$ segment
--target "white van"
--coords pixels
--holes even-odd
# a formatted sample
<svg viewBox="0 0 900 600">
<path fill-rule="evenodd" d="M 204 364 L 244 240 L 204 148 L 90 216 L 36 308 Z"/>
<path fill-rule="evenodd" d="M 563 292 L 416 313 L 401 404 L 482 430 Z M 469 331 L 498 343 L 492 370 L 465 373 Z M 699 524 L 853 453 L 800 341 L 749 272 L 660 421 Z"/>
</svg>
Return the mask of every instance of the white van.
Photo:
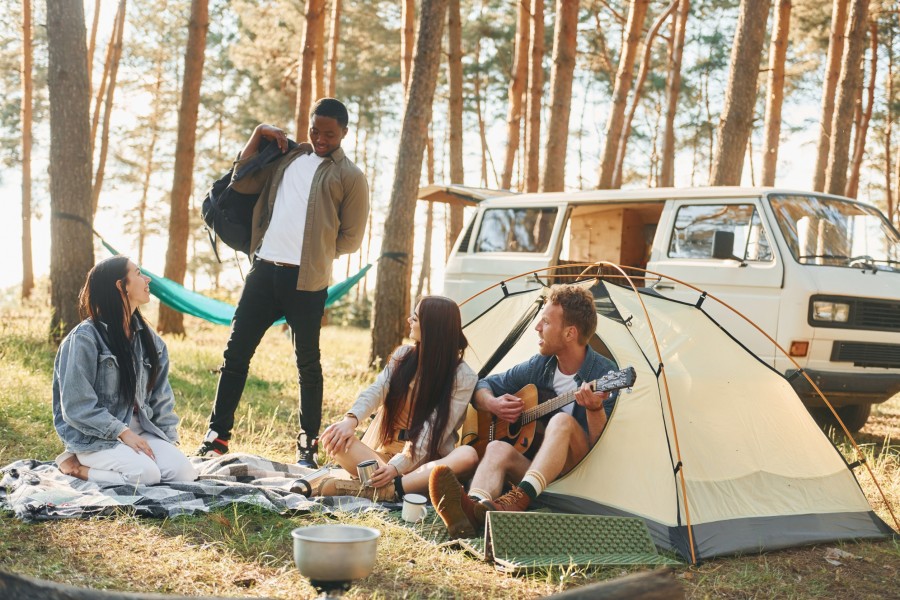
<svg viewBox="0 0 900 600">
<path fill-rule="evenodd" d="M 709 187 L 705 188 L 592 191 L 519 195 L 454 186 L 430 186 L 419 193 L 425 201 L 477 201 L 476 212 L 458 238 L 445 268 L 444 293 L 460 302 L 503 279 L 546 266 L 603 260 L 658 272 L 712 293 L 754 321 L 789 352 L 838 410 L 850 430 L 862 428 L 874 403 L 882 402 L 900 392 L 900 236 L 878 209 L 846 198 L 814 193 L 765 188 Z M 708 300 L 703 307 L 760 358 L 788 377 L 805 403 L 821 415 L 822 402 L 803 377 L 790 377 L 796 369 L 772 344 L 733 313 Z M 642 282 L 664 295 L 696 301 L 697 293 L 680 284 L 648 277 Z M 464 318 L 474 316 L 496 299 L 499 289 L 464 306 Z M 559 279 L 544 273 L 505 284 L 510 291 Z"/>
</svg>

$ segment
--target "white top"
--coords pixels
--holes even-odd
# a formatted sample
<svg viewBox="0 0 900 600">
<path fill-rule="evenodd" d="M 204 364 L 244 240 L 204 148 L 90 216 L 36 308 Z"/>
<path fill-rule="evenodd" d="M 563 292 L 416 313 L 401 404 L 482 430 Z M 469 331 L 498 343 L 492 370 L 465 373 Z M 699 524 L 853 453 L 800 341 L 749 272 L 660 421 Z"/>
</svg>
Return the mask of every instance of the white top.
<svg viewBox="0 0 900 600">
<path fill-rule="evenodd" d="M 578 386 L 575 380 L 575 374 L 569 375 L 564 375 L 557 365 L 554 377 L 553 385 L 554 393 L 559 396 L 568 392 L 578 390 Z M 573 416 L 575 403 L 573 402 L 561 407 L 560 411 Z"/>
<path fill-rule="evenodd" d="M 277 190 L 273 213 L 260 250 L 256 255 L 262 259 L 296 265 L 300 264 L 309 199 L 313 178 L 318 167 L 324 158 L 312 153 L 299 156 L 288 165 Z"/>
</svg>

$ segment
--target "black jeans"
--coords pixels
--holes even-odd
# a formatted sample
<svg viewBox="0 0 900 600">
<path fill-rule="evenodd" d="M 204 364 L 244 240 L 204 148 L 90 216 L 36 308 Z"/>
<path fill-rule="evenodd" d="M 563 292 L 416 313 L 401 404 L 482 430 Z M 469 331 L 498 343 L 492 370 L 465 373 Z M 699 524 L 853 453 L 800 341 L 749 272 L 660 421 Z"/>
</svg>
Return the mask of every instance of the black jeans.
<svg viewBox="0 0 900 600">
<path fill-rule="evenodd" d="M 321 423 L 321 409 L 323 394 L 323 380 L 319 347 L 321 323 L 328 289 L 312 292 L 296 290 L 298 267 L 282 267 L 256 259 L 248 274 L 232 323 L 231 334 L 226 347 L 209 427 L 223 439 L 230 439 L 236 410 L 244 388 L 251 359 L 263 336 L 274 321 L 283 316 L 291 329 L 297 365 L 300 391 L 299 414 L 300 429 L 311 439 L 317 438 Z"/>
</svg>

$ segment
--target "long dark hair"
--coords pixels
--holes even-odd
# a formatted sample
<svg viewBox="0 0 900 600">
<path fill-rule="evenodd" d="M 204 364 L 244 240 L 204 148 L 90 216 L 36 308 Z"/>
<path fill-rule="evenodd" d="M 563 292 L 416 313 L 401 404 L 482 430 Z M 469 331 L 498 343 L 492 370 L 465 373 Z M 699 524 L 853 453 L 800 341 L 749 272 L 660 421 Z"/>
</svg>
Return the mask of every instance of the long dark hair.
<svg viewBox="0 0 900 600">
<path fill-rule="evenodd" d="M 89 272 L 79 295 L 79 312 L 82 319 L 91 318 L 96 328 L 117 359 L 119 370 L 119 395 L 129 403 L 133 403 L 135 399 L 137 378 L 132 340 L 127 335 L 125 325 L 131 318 L 131 306 L 124 291 L 127 283 L 129 258 L 119 255 L 99 261 Z M 139 310 L 135 307 L 133 318 L 139 325 L 138 329 L 143 347 L 150 364 L 150 375 L 147 388 L 148 394 L 154 386 L 159 373 L 159 359 L 152 333 Z M 121 282 L 121 289 L 117 286 L 117 282 Z"/>
<path fill-rule="evenodd" d="M 415 443 L 421 434 L 425 423 L 434 415 L 429 450 L 429 459 L 437 455 L 441 439 L 441 434 L 447 425 L 450 411 L 450 398 L 453 391 L 456 371 L 468 343 L 462 331 L 459 307 L 453 300 L 439 296 L 427 296 L 421 299 L 418 310 L 421 338 L 410 351 L 400 358 L 393 371 L 384 405 L 380 434 L 381 443 L 386 443 L 391 439 L 394 423 L 402 408 L 407 394 L 411 392 L 410 422 L 408 426 L 408 438 Z"/>
</svg>

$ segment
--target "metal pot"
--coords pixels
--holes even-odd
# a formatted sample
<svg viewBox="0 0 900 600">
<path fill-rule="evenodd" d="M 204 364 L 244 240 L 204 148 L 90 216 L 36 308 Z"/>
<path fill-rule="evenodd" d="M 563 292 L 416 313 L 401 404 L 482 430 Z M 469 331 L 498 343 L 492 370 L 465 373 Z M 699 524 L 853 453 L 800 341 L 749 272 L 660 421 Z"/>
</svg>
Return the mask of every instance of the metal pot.
<svg viewBox="0 0 900 600">
<path fill-rule="evenodd" d="M 377 529 L 366 527 L 336 524 L 303 527 L 292 530 L 295 565 L 302 575 L 316 582 L 346 582 L 367 577 L 375 565 L 377 544 L 380 533 Z"/>
</svg>

